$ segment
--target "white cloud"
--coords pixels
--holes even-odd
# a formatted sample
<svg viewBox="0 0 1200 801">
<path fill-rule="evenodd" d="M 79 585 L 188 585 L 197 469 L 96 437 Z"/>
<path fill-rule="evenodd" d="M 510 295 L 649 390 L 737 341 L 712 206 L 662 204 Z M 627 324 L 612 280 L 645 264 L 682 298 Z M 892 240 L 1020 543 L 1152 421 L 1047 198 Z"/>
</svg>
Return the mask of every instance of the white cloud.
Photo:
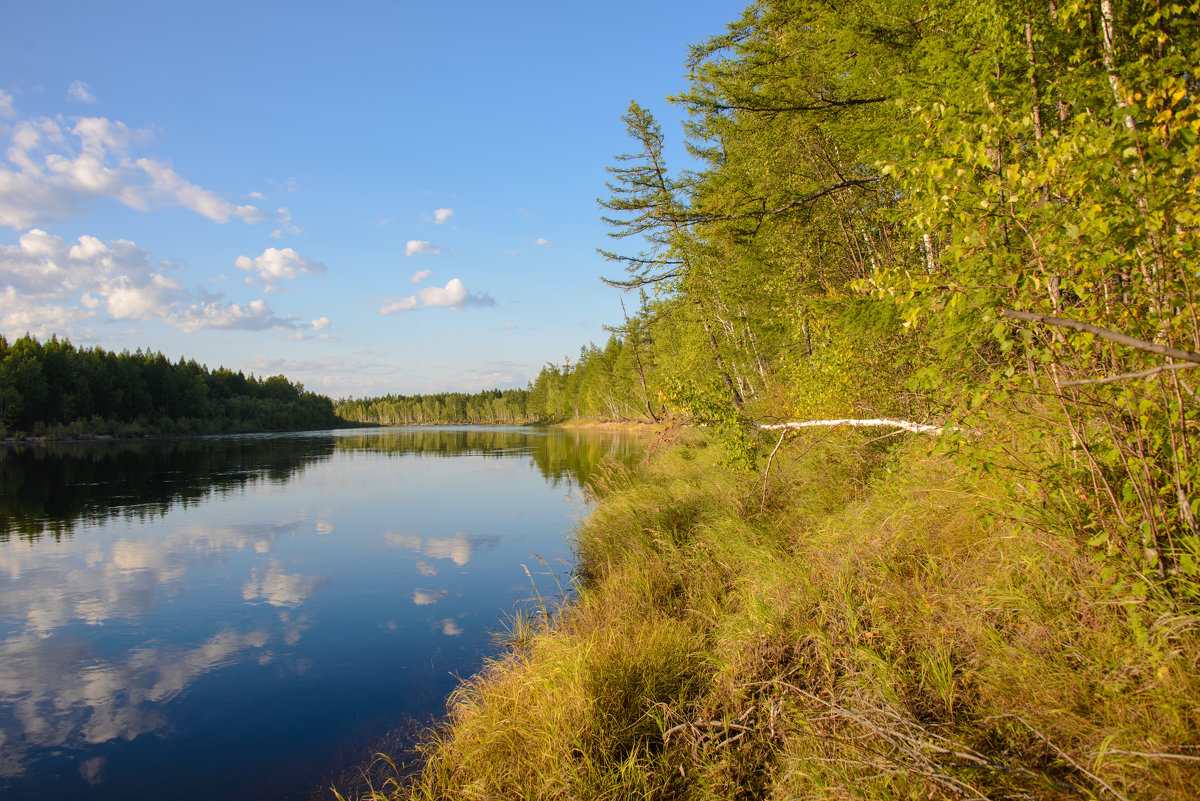
<svg viewBox="0 0 1200 801">
<path fill-rule="evenodd" d="M 418 298 L 414 295 L 398 300 L 390 300 L 380 307 L 379 313 L 383 315 L 389 315 L 407 311 L 415 310 L 418 306 Z"/>
<path fill-rule="evenodd" d="M 68 99 L 89 104 L 93 104 L 97 103 L 97 99 L 94 94 L 86 83 L 80 80 L 76 80 L 70 84 L 68 91 Z"/>
<path fill-rule="evenodd" d="M 471 307 L 486 307 L 495 305 L 495 300 L 485 293 L 474 294 L 469 291 L 460 279 L 456 278 L 448 282 L 445 287 L 428 287 L 420 289 L 417 294 L 398 299 L 392 298 L 385 302 L 379 309 L 380 314 L 387 315 L 416 310 L 422 304 L 426 307 L 441 307 L 456 311 Z M 414 274 L 411 280 L 416 282 L 427 277 L 429 271 L 422 270 Z"/>
<path fill-rule="evenodd" d="M 447 222 L 454 214 L 453 210 L 446 208 L 439 208 L 434 211 L 434 221 L 436 225 L 441 225 Z"/>
<path fill-rule="evenodd" d="M 141 158 L 134 162 L 151 180 L 151 193 L 171 204 L 192 210 L 218 223 L 224 223 L 234 216 L 248 223 L 259 222 L 265 218 L 264 213 L 253 205 L 235 206 L 212 192 L 190 183 L 177 174 L 172 168 L 148 158 Z"/>
<path fill-rule="evenodd" d="M 421 254 L 436 255 L 440 253 L 440 249 L 431 244 L 429 241 L 419 240 L 410 240 L 406 243 L 405 250 L 406 257 L 410 257 L 414 255 Z"/>
<path fill-rule="evenodd" d="M 326 271 L 325 265 L 318 262 L 313 262 L 299 254 L 291 248 L 267 248 L 258 256 L 252 259 L 244 254 L 235 259 L 235 265 L 241 270 L 254 273 L 266 292 L 277 290 L 281 281 L 294 279 L 302 274 L 321 275 Z M 253 278 L 248 276 L 246 280 L 249 284 L 254 282 Z"/>
<path fill-rule="evenodd" d="M 159 316 L 162 310 L 170 305 L 184 294 L 183 288 L 177 281 L 158 274 L 153 274 L 148 284 L 140 286 L 135 285 L 128 279 L 124 277 L 114 282 L 108 293 L 106 304 L 107 312 L 115 319 L 147 319 Z"/>
<path fill-rule="evenodd" d="M 552 244 L 549 240 L 540 237 L 535 240 L 534 244 L 538 246 L 548 246 Z"/>
<path fill-rule="evenodd" d="M 424 269 L 415 272 L 410 279 L 410 283 L 418 283 L 429 277 L 432 273 L 432 271 L 428 269 Z"/>
<path fill-rule="evenodd" d="M 312 321 L 311 325 L 314 330 L 323 330 L 329 327 L 331 324 L 330 318 L 326 317 L 320 317 Z"/>
<path fill-rule="evenodd" d="M 273 231 L 270 236 L 277 239 L 282 238 L 284 234 L 297 235 L 301 234 L 302 230 L 293 223 L 291 215 L 289 211 L 286 207 L 279 207 L 277 211 L 280 227 Z"/>
<path fill-rule="evenodd" d="M 256 200 L 260 200 L 260 201 L 265 199 L 265 195 L 262 193 L 257 191 L 253 191 L 249 193 L 249 197 Z"/>
<path fill-rule="evenodd" d="M 187 332 L 192 332 L 204 329 L 216 329 L 258 331 L 269 329 L 289 329 L 294 327 L 290 321 L 277 317 L 267 304 L 262 299 L 256 299 L 244 305 L 212 301 L 193 304 L 172 313 L 164 318 L 171 324 Z"/>
<path fill-rule="evenodd" d="M 135 146 L 150 140 L 150 130 L 132 130 L 120 121 L 99 117 L 77 117 L 68 129 L 63 118 L 36 117 L 17 120 L 8 131 L 7 166 L 0 166 L 0 224 L 17 230 L 50 223 L 80 213 L 88 202 L 107 197 L 142 212 L 164 207 L 183 207 L 221 224 L 235 218 L 251 224 L 265 219 L 264 213 L 253 205 L 235 205 L 212 191 L 189 182 L 164 163 L 130 153 Z M 11 118 L 18 116 L 13 109 L 11 95 L 0 93 L 0 116 Z M 85 84 L 72 84 L 73 99 L 92 97 Z"/>
<path fill-rule="evenodd" d="M 488 294 L 471 294 L 460 279 L 454 277 L 444 288 L 430 287 L 422 289 L 418 293 L 425 306 L 435 306 L 447 308 L 453 310 L 460 310 L 469 306 L 482 307 L 495 305 L 495 301 Z"/>
<path fill-rule="evenodd" d="M 442 633 L 447 636 L 459 636 L 463 633 L 463 629 L 459 626 L 455 620 L 448 618 L 442 620 Z"/>
<path fill-rule="evenodd" d="M 41 339 L 47 338 L 52 334 L 63 335 L 74 324 L 93 315 L 91 311 L 71 305 L 63 305 L 34 301 L 20 295 L 10 286 L 0 290 L 0 332 L 6 332 L 13 336 L 20 336 L 27 332 Z"/>
<path fill-rule="evenodd" d="M 27 330 L 41 337 L 50 333 L 69 334 L 69 326 L 103 311 L 113 320 L 137 320 L 160 319 L 186 331 L 213 328 L 252 330 L 295 328 L 291 321 L 277 317 L 263 300 L 254 300 L 244 305 L 222 302 L 220 296 L 185 288 L 170 272 L 177 268 L 165 263 L 154 264 L 150 254 L 128 240 L 105 241 L 83 234 L 73 245 L 36 227 L 21 235 L 16 246 L 0 246 L 0 331 L 19 334 Z"/>
</svg>

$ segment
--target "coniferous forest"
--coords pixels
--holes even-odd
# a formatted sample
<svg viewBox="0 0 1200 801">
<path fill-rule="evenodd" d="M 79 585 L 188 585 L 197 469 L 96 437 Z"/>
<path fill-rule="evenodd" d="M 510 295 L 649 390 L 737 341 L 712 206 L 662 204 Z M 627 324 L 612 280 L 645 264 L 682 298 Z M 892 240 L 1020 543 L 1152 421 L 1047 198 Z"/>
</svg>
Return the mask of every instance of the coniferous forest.
<svg viewBox="0 0 1200 801">
<path fill-rule="evenodd" d="M 27 335 L 10 342 L 0 335 L 0 436 L 64 438 L 95 435 L 184 434 L 246 432 L 328 428 L 340 424 L 329 398 L 308 391 L 281 375 L 261 379 L 223 368 L 211 371 L 193 360 L 171 362 L 163 354 L 142 351 L 115 353 L 99 348 L 79 348 L 55 336 L 43 343 Z"/>
</svg>

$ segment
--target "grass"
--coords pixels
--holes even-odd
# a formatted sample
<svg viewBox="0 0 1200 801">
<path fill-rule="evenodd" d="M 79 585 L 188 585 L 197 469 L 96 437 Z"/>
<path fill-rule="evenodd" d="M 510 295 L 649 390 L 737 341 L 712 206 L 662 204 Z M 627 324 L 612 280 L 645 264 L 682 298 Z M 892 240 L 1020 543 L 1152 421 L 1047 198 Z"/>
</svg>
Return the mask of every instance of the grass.
<svg viewBox="0 0 1200 801">
<path fill-rule="evenodd" d="M 602 479 L 603 500 L 579 530 L 581 589 L 576 601 L 547 618 L 528 618 L 511 648 L 453 694 L 448 720 L 427 739 L 421 773 L 378 790 L 374 797 L 426 799 L 1048 798 L 1185 799 L 1200 797 L 1200 616 L 1155 616 L 1149 606 L 1111 592 L 1094 557 L 1071 536 L 1004 523 L 995 486 L 926 451 L 924 442 L 867 444 L 868 436 L 838 432 L 815 446 L 799 441 L 781 448 L 764 491 L 764 476 L 719 466 L 716 453 L 696 438 L 658 455 L 647 476 L 611 467 Z"/>
</svg>

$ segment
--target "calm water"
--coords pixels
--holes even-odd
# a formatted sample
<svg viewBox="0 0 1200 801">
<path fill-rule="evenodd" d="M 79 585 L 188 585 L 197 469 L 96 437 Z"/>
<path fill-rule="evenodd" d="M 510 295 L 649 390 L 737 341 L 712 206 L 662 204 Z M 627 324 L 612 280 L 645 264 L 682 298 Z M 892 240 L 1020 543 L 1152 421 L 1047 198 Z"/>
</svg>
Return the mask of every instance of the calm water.
<svg viewBox="0 0 1200 801">
<path fill-rule="evenodd" d="M 141 442 L 90 443 L 0 450 L 0 797 L 7 799 L 105 799 L 109 798 L 258 799 L 302 797 L 401 721 L 439 715 L 458 676 L 470 675 L 495 648 L 490 636 L 521 600 L 533 595 L 526 564 L 547 596 L 556 592 L 552 572 L 565 581 L 571 568 L 570 529 L 585 509 L 579 484 L 587 482 L 602 459 L 637 460 L 637 442 L 606 433 L 484 428 L 409 428 Z"/>
</svg>

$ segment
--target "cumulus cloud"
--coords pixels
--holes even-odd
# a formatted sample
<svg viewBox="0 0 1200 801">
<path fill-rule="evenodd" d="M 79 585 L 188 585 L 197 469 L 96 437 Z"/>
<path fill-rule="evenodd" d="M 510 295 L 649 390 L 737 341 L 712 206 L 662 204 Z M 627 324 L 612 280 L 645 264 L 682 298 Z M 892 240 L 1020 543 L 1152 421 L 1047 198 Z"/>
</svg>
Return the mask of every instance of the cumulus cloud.
<svg viewBox="0 0 1200 801">
<path fill-rule="evenodd" d="M 92 316 L 93 312 L 76 306 L 32 301 L 18 294 L 14 288 L 10 286 L 0 290 L 0 332 L 7 332 L 16 337 L 27 332 L 43 340 L 53 334 L 62 334 L 75 324 Z"/>
<path fill-rule="evenodd" d="M 68 92 L 68 99 L 89 104 L 94 104 L 98 102 L 94 94 L 88 85 L 84 81 L 76 80 L 69 85 Z"/>
<path fill-rule="evenodd" d="M 329 327 L 331 324 L 330 318 L 326 317 L 320 317 L 312 321 L 311 325 L 314 330 L 323 330 Z M 319 525 L 317 529 L 321 529 Z"/>
<path fill-rule="evenodd" d="M 105 241 L 84 234 L 71 244 L 37 227 L 19 236 L 17 245 L 0 247 L 0 331 L 18 334 L 27 330 L 40 336 L 52 333 L 67 333 L 71 324 L 104 312 L 113 320 L 138 320 L 161 319 L 186 331 L 213 328 L 260 330 L 267 328 L 295 328 L 291 321 L 277 317 L 261 299 L 242 305 L 222 301 L 220 296 L 186 289 L 174 275 L 178 267 L 164 262 L 155 263 L 148 252 L 128 240 Z"/>
<path fill-rule="evenodd" d="M 186 332 L 192 332 L 204 329 L 213 329 L 259 331 L 269 329 L 290 329 L 294 327 L 291 321 L 276 316 L 269 306 L 260 298 L 243 305 L 235 303 L 224 303 L 216 301 L 196 303 L 181 308 L 165 317 L 168 322 Z"/>
<path fill-rule="evenodd" d="M 453 310 L 460 310 L 467 307 L 485 307 L 495 305 L 495 300 L 485 293 L 477 294 L 471 294 L 460 279 L 454 277 L 444 288 L 428 287 L 420 290 L 418 294 L 425 306 L 435 306 L 447 308 Z"/>
<path fill-rule="evenodd" d="M 433 213 L 435 225 L 441 225 L 447 222 L 454 214 L 453 210 L 446 208 L 438 208 Z"/>
<path fill-rule="evenodd" d="M 455 278 L 448 282 L 445 287 L 427 287 L 419 290 L 417 294 L 398 299 L 388 299 L 379 309 L 379 314 L 388 315 L 417 310 L 423 303 L 424 307 L 441 307 L 456 311 L 471 307 L 486 307 L 495 305 L 495 300 L 487 293 L 471 293 L 459 278 Z M 422 270 L 414 274 L 411 279 L 414 283 L 427 277 L 430 271 Z"/>
<path fill-rule="evenodd" d="M 552 244 L 549 240 L 540 237 L 535 240 L 534 244 L 538 246 L 548 246 Z"/>
<path fill-rule="evenodd" d="M 59 118 L 39 117 L 20 118 L 8 93 L 0 93 L 0 117 L 17 120 L 8 129 L 7 165 L 0 163 L 0 224 L 17 230 L 44 225 L 81 213 L 86 204 L 106 197 L 140 211 L 172 207 L 188 209 L 221 224 L 235 218 L 251 224 L 265 219 L 263 211 L 252 205 L 237 205 L 179 175 L 167 163 L 135 154 L 136 147 L 152 139 L 150 130 L 132 130 L 122 122 L 101 117 Z M 96 100 L 86 85 L 77 81 L 69 91 L 71 99 L 89 103 Z"/>
<path fill-rule="evenodd" d="M 423 269 L 415 272 L 410 278 L 410 282 L 414 283 L 418 283 L 429 277 L 432 273 L 432 271 L 428 269 Z"/>
<path fill-rule="evenodd" d="M 313 262 L 299 254 L 291 248 L 267 248 L 263 253 L 252 259 L 244 254 L 235 260 L 235 265 L 241 270 L 253 273 L 257 276 L 257 283 L 261 284 L 266 292 L 277 290 L 281 281 L 294 279 L 302 274 L 317 275 L 325 274 L 326 267 L 318 262 Z M 253 276 L 248 276 L 246 280 L 250 283 L 255 283 Z"/>
<path fill-rule="evenodd" d="M 379 313 L 383 315 L 390 315 L 418 309 L 418 298 L 414 295 L 405 298 L 389 300 L 379 309 Z"/>
<path fill-rule="evenodd" d="M 410 240 L 406 243 L 405 250 L 406 257 L 410 257 L 414 255 L 421 254 L 436 255 L 440 253 L 440 249 L 431 244 L 429 241 L 421 240 Z"/>
</svg>

